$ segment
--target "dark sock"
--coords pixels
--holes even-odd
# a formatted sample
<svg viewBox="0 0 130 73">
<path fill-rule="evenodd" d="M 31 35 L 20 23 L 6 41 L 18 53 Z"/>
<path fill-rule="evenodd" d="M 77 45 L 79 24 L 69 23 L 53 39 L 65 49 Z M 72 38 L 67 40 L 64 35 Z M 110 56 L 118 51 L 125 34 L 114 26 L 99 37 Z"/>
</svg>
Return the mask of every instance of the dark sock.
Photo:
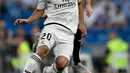
<svg viewBox="0 0 130 73">
<path fill-rule="evenodd" d="M 80 62 L 79 53 L 80 48 L 78 46 L 80 45 L 78 44 L 74 47 L 73 56 L 73 60 L 75 65 L 76 65 Z"/>
</svg>

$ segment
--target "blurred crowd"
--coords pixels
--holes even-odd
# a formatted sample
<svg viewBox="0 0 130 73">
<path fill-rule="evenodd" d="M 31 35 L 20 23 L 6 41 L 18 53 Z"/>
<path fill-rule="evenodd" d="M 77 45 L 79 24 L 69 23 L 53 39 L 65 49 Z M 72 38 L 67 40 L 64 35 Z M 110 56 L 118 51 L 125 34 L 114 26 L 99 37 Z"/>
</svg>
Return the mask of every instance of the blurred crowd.
<svg viewBox="0 0 130 73">
<path fill-rule="evenodd" d="M 83 0 L 84 14 L 85 23 L 87 31 L 87 36 L 83 39 L 81 49 L 81 54 L 89 54 L 92 64 L 91 70 L 96 73 L 124 73 L 128 73 L 126 72 L 129 68 L 130 69 L 129 65 L 130 61 L 130 12 L 130 0 L 92 0 L 91 5 L 92 3 L 93 13 L 91 17 L 87 17 L 85 11 L 85 0 Z M 39 32 L 40 32 L 43 27 L 44 27 L 43 23 L 45 20 L 45 18 L 41 18 L 38 20 L 34 22 L 28 24 L 22 25 L 22 24 L 13 26 L 15 25 L 13 23 L 16 18 L 26 18 L 30 16 L 35 8 L 36 8 L 38 0 L 0 0 L 0 73 L 16 73 L 14 72 L 20 73 L 20 72 L 23 68 L 26 61 L 29 55 L 31 54 L 32 50 L 32 45 L 35 39 L 34 38 L 34 33 Z M 53 61 L 51 61 L 53 54 L 52 56 L 52 52 L 47 59 L 44 60 L 45 64 L 51 63 Z"/>
</svg>

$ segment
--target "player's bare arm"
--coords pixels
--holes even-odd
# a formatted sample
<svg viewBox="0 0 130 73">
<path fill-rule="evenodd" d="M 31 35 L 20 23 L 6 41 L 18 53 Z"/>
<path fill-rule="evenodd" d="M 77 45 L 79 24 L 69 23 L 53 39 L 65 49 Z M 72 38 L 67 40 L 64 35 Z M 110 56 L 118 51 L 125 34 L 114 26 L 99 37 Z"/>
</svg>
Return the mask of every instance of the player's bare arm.
<svg viewBox="0 0 130 73">
<path fill-rule="evenodd" d="M 43 18 L 47 18 L 47 15 L 45 11 L 44 14 L 42 16 Z"/>
<path fill-rule="evenodd" d="M 86 28 L 84 24 L 84 12 L 83 7 L 81 3 L 79 3 L 79 25 L 80 23 L 79 29 L 81 30 L 82 34 L 82 36 L 86 36 L 87 35 Z M 91 0 L 86 0 L 86 14 L 87 16 L 91 16 L 92 14 Z"/>
<path fill-rule="evenodd" d="M 81 2 L 80 2 L 78 7 L 79 9 L 79 28 L 81 31 L 82 32 L 82 36 L 86 36 L 87 32 L 86 33 L 86 28 L 84 24 L 84 12 L 83 7 Z"/>
<path fill-rule="evenodd" d="M 38 19 L 44 14 L 44 10 L 35 9 L 33 13 L 29 18 L 25 19 L 16 19 L 14 23 L 15 24 L 26 24 L 34 21 Z"/>
<path fill-rule="evenodd" d="M 86 14 L 87 16 L 91 16 L 92 14 L 92 9 L 91 4 L 91 0 L 86 0 Z"/>
</svg>

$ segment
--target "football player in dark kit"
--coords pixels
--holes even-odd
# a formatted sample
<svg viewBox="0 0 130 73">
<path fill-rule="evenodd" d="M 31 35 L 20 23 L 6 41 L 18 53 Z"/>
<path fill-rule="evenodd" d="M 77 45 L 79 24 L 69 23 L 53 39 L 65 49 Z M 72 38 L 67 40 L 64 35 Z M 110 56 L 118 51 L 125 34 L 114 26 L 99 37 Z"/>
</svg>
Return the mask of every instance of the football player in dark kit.
<svg viewBox="0 0 130 73">
<path fill-rule="evenodd" d="M 73 57 L 73 61 L 74 63 L 73 68 L 76 73 L 91 73 L 91 71 L 89 69 L 85 68 L 85 67 L 81 62 L 79 56 L 80 46 L 82 37 L 83 37 L 87 35 L 86 28 L 84 25 L 84 16 L 83 15 L 85 14 L 82 14 L 78 16 L 82 16 L 79 20 L 79 27 L 75 35 L 74 44 Z M 91 4 L 91 0 L 86 0 L 86 14 L 88 17 L 91 16 L 92 12 Z M 79 13 L 84 13 L 82 11 L 84 10 L 80 9 L 81 12 Z"/>
</svg>

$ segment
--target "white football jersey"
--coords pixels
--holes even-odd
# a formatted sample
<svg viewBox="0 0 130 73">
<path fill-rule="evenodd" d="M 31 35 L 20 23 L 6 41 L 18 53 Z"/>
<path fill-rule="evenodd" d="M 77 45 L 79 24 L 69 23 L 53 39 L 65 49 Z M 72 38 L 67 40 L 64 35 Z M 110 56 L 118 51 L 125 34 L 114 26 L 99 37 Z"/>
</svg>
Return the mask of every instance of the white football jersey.
<svg viewBox="0 0 130 73">
<path fill-rule="evenodd" d="M 78 25 L 79 18 L 78 14 L 79 16 L 78 11 L 78 0 L 39 0 L 38 4 L 37 9 L 41 10 L 45 9 L 45 13 L 46 12 L 48 17 L 44 23 L 44 24 L 53 23 L 57 23 L 61 24 L 66 27 L 70 29 L 73 33 L 77 33 L 76 32 Z"/>
</svg>

